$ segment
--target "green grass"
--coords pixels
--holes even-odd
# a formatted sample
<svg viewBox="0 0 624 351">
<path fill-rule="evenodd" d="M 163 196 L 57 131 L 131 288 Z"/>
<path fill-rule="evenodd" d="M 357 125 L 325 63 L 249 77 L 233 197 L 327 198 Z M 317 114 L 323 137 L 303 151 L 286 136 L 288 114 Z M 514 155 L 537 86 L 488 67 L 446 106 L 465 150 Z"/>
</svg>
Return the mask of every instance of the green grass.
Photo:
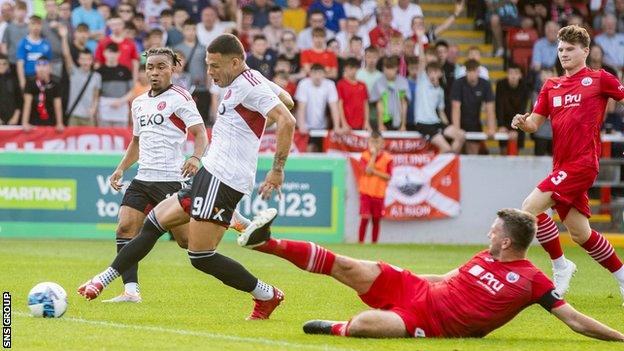
<svg viewBox="0 0 624 351">
<path fill-rule="evenodd" d="M 289 263 L 278 258 L 236 247 L 230 243 L 223 244 L 219 251 L 237 259 L 260 278 L 281 288 L 286 294 L 285 302 L 268 321 L 244 321 L 253 306 L 249 295 L 231 289 L 192 268 L 184 252 L 173 243 L 159 242 L 153 252 L 140 264 L 139 277 L 144 301 L 140 304 L 109 305 L 101 303 L 101 298 L 88 303 L 74 292 L 77 286 L 107 266 L 114 256 L 114 241 L 46 241 L 0 240 L 0 290 L 11 292 L 13 299 L 13 348 L 19 350 L 341 350 L 624 350 L 624 345 L 591 340 L 576 334 L 537 305 L 528 308 L 509 324 L 482 339 L 425 339 L 377 340 L 305 335 L 300 328 L 305 321 L 316 318 L 345 320 L 366 307 L 352 291 L 327 277 L 302 272 Z M 577 247 L 565 249 L 568 254 L 580 267 L 567 298 L 578 309 L 616 328 L 623 329 L 624 312 L 615 280 Z M 443 273 L 461 264 L 482 248 L 474 246 L 381 245 L 377 246 L 331 245 L 333 251 L 351 256 L 375 260 L 381 259 L 420 273 Z M 38 319 L 27 316 L 26 302 L 29 289 L 40 281 L 54 281 L 62 285 L 69 293 L 69 310 L 61 319 Z M 529 256 L 550 275 L 548 257 L 537 247 Z M 120 292 L 122 283 L 116 282 L 103 293 L 103 298 L 109 298 Z"/>
</svg>

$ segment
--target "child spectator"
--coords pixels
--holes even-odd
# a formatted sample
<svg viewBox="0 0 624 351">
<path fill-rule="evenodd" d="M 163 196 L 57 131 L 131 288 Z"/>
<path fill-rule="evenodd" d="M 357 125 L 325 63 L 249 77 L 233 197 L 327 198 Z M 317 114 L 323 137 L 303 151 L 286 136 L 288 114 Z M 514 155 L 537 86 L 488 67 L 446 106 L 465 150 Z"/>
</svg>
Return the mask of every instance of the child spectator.
<svg viewBox="0 0 624 351">
<path fill-rule="evenodd" d="M 102 78 L 102 85 L 100 102 L 99 107 L 99 118 L 98 125 L 106 127 L 128 127 L 129 123 L 129 112 L 128 103 L 132 96 L 132 75 L 128 69 L 119 63 L 119 46 L 115 43 L 109 43 L 104 50 L 105 63 L 98 70 Z"/>
<path fill-rule="evenodd" d="M 383 74 L 377 69 L 377 65 L 379 60 L 379 50 L 373 47 L 369 47 L 365 49 L 364 60 L 364 68 L 359 69 L 356 75 L 356 79 L 365 83 L 367 87 L 369 96 L 371 95 L 375 82 L 381 78 Z"/>
<path fill-rule="evenodd" d="M 319 64 L 325 67 L 326 71 L 326 76 L 331 79 L 336 79 L 338 76 L 338 63 L 336 54 L 326 48 L 326 38 L 325 29 L 317 28 L 313 30 L 313 45 L 311 49 L 301 51 L 301 64 L 303 72 L 307 73 L 310 71 L 310 67 L 314 64 Z"/>
<path fill-rule="evenodd" d="M 395 56 L 384 58 L 383 67 L 383 74 L 381 78 L 375 82 L 370 98 L 372 102 L 376 102 L 378 119 L 377 123 L 379 131 L 394 130 L 406 131 L 407 104 L 410 97 L 408 83 L 406 79 L 398 74 L 399 58 Z"/>
<path fill-rule="evenodd" d="M 450 124 L 445 111 L 445 102 L 444 91 L 440 85 L 440 80 L 442 76 L 442 69 L 438 63 L 427 63 L 423 60 L 418 62 L 418 70 L 416 88 L 416 98 L 414 122 L 415 121 L 414 129 L 423 135 L 437 148 L 440 153 L 460 153 L 465 140 L 465 132 Z M 422 43 L 419 43 L 420 49 L 423 52 Z M 447 138 L 451 140 L 452 144 L 447 141 Z M 419 35 L 424 34 L 419 31 Z"/>
<path fill-rule="evenodd" d="M 60 132 L 64 131 L 62 108 L 61 94 L 58 82 L 52 78 L 50 72 L 51 68 L 48 60 L 40 56 L 36 63 L 36 76 L 27 81 L 24 96 L 22 114 L 22 125 L 25 132 L 31 131 L 33 126 L 55 126 L 57 131 Z"/>
<path fill-rule="evenodd" d="M 261 34 L 254 36 L 253 40 L 251 53 L 247 55 L 246 62 L 249 67 L 258 71 L 268 79 L 271 80 L 273 77 L 273 70 L 277 57 L 274 51 L 268 48 L 268 43 L 266 37 Z"/>
<path fill-rule="evenodd" d="M 14 125 L 18 124 L 20 116 L 22 95 L 17 78 L 10 69 L 10 64 L 7 56 L 3 54 L 0 54 L 0 95 L 2 98 L 3 102 L 0 106 L 0 125 Z"/>
<path fill-rule="evenodd" d="M 368 150 L 364 151 L 361 156 L 360 163 L 364 173 L 359 178 L 358 183 L 358 187 L 360 195 L 360 209 L 359 244 L 364 243 L 369 219 L 372 219 L 372 243 L 377 243 L 379 236 L 381 218 L 383 218 L 385 210 L 384 200 L 386 191 L 392 172 L 392 156 L 387 152 L 383 150 L 384 145 L 384 141 L 381 135 L 378 131 L 373 131 L 368 142 L 369 146 Z"/>
<path fill-rule="evenodd" d="M 124 23 L 120 17 L 111 17 L 108 21 L 108 25 L 111 30 L 111 34 L 98 43 L 95 53 L 95 58 L 99 66 L 103 65 L 106 59 L 104 53 L 105 48 L 107 48 L 110 43 L 115 43 L 118 48 L 118 62 L 132 73 L 133 79 L 136 79 L 139 63 L 139 54 L 133 40 L 127 37 L 124 31 Z"/>
<path fill-rule="evenodd" d="M 496 122 L 494 104 L 494 93 L 492 92 L 491 83 L 479 77 L 478 72 L 479 62 L 473 60 L 469 60 L 465 62 L 466 70 L 466 76 L 455 81 L 453 85 L 451 94 L 452 104 L 452 123 L 457 129 L 461 129 L 470 132 L 482 132 L 483 130 L 480 117 L 482 105 L 485 102 L 485 107 L 487 119 L 487 126 L 486 133 L 490 138 L 493 137 L 496 131 Z M 466 152 L 469 154 L 478 154 L 482 143 L 478 141 L 466 141 Z"/>
<path fill-rule="evenodd" d="M 368 92 L 365 84 L 356 80 L 356 75 L 357 71 L 360 66 L 360 62 L 354 58 L 346 59 L 343 78 L 337 82 L 337 89 L 339 100 L 339 106 L 341 119 L 341 123 L 344 129 L 348 130 L 353 129 L 359 130 L 363 129 L 370 130 L 368 99 Z"/>
<path fill-rule="evenodd" d="M 328 129 L 328 123 L 325 111 L 329 107 L 330 112 L 333 124 L 333 131 L 338 132 L 341 130 L 338 104 L 338 96 L 335 83 L 325 77 L 325 70 L 323 66 L 319 64 L 313 64 L 311 68 L 309 77 L 303 79 L 299 82 L 295 96 L 298 105 L 297 114 L 297 125 L 300 133 L 307 134 L 312 129 Z M 323 137 L 310 137 L 307 152 L 317 152 L 322 151 Z"/>
<path fill-rule="evenodd" d="M 60 27 L 59 32 L 62 38 L 62 46 L 65 63 L 69 76 L 69 92 L 68 105 L 66 106 L 65 115 L 68 116 L 68 126 L 96 126 L 96 115 L 100 90 L 102 82 L 100 74 L 93 71 L 92 67 L 93 63 L 93 55 L 87 50 L 80 52 L 78 59 L 79 65 L 76 67 L 71 56 L 68 40 L 68 30 L 64 27 Z"/>
<path fill-rule="evenodd" d="M 528 110 L 528 103 L 530 95 L 530 90 L 522 78 L 522 71 L 520 67 L 512 63 L 507 70 L 507 76 L 497 82 L 496 87 L 495 107 L 498 126 L 498 131 L 504 133 L 508 133 L 509 139 L 518 141 L 518 147 L 522 148 L 524 143 L 524 132 L 519 129 L 515 130 L 510 128 L 513 117 L 517 114 L 525 114 Z M 507 154 L 507 141 L 500 141 L 501 154 Z"/>
<path fill-rule="evenodd" d="M 45 58 L 48 63 L 51 58 L 51 46 L 48 40 L 41 37 L 42 24 L 42 20 L 39 16 L 33 15 L 30 19 L 28 26 L 28 35 L 21 40 L 18 46 L 16 55 L 17 61 L 17 73 L 21 88 L 25 87 L 26 79 L 33 77 L 37 73 L 35 68 L 38 58 Z"/>
</svg>

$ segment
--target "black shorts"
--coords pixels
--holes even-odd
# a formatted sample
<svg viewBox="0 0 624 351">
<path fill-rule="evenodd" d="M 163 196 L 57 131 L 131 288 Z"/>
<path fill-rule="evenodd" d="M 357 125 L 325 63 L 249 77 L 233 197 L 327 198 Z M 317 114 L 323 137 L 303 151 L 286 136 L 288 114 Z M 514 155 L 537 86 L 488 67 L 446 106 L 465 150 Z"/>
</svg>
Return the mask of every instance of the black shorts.
<svg viewBox="0 0 624 351">
<path fill-rule="evenodd" d="M 227 228 L 229 227 L 234 212 L 238 203 L 244 194 L 235 190 L 222 182 L 211 174 L 202 166 L 194 178 L 191 188 L 182 189 L 178 194 L 178 200 L 185 211 L 194 219 L 200 221 L 208 221 L 216 223 Z"/>
<path fill-rule="evenodd" d="M 413 130 L 417 131 L 421 134 L 428 140 L 439 134 L 443 135 L 443 132 L 446 127 L 447 126 L 441 123 L 431 124 L 429 124 L 417 123 L 417 124 L 413 126 Z"/>
<path fill-rule="evenodd" d="M 185 182 L 153 182 L 134 179 L 127 189 L 122 200 L 121 206 L 127 206 L 147 214 L 159 203 L 169 196 L 174 194 L 185 187 Z"/>
<path fill-rule="evenodd" d="M 319 152 L 323 152 L 324 150 L 324 142 L 325 138 L 323 137 L 309 137 L 308 141 L 308 145 L 313 145 L 316 147 L 316 151 Z"/>
</svg>

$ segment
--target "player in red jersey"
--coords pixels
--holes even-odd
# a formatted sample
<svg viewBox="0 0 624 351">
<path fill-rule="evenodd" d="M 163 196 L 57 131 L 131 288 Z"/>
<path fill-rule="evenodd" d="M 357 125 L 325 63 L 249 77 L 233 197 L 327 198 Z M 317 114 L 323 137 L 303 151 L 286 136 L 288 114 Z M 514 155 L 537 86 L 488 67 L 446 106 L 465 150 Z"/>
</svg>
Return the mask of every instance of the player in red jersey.
<svg viewBox="0 0 624 351">
<path fill-rule="evenodd" d="M 306 323 L 303 328 L 306 333 L 364 337 L 482 337 L 508 322 L 527 306 L 538 303 L 576 332 L 597 339 L 624 341 L 623 334 L 577 311 L 563 300 L 555 291 L 553 283 L 525 257 L 536 231 L 536 217 L 526 212 L 514 209 L 500 209 L 488 235 L 490 242 L 489 249 L 479 253 L 462 266 L 443 275 L 417 275 L 386 263 L 359 260 L 335 254 L 327 249 L 310 242 L 274 239 L 270 237 L 270 225 L 277 213 L 273 208 L 260 213 L 238 240 L 239 245 L 281 257 L 307 271 L 329 275 L 355 290 L 363 301 L 373 309 L 358 314 L 349 321 L 339 322 L 314 320 Z"/>
<path fill-rule="evenodd" d="M 564 256 L 559 239 L 559 232 L 553 220 L 544 212 L 551 207 L 557 211 L 573 240 L 584 248 L 590 256 L 611 272 L 618 281 L 622 295 L 624 295 L 624 267 L 612 246 L 601 234 L 590 228 L 588 219 L 591 215 L 587 192 L 597 178 L 601 148 L 600 131 L 608 98 L 624 102 L 624 88 L 617 78 L 603 70 L 593 70 L 586 67 L 585 61 L 589 53 L 590 37 L 585 29 L 574 25 L 562 28 L 559 32 L 558 57 L 565 71 L 565 76 L 550 79 L 544 83 L 532 113 L 513 117 L 512 127 L 530 133 L 535 132 L 547 118 L 551 119 L 553 134 L 553 170 L 524 201 L 522 209 L 536 215 L 538 219 L 537 239 L 550 256 L 553 264 L 553 276 L 557 292 L 562 295 L 568 290 L 571 278 L 576 270 L 576 265 Z"/>
</svg>

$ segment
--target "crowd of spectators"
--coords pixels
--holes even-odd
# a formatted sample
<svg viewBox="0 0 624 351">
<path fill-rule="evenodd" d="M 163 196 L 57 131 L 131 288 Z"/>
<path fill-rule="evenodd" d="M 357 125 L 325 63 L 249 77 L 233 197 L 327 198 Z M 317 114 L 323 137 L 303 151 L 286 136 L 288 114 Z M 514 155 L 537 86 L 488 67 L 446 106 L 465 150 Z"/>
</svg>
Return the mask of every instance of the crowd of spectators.
<svg viewBox="0 0 624 351">
<path fill-rule="evenodd" d="M 247 52 L 246 64 L 281 86 L 295 98 L 297 124 L 300 134 L 320 128 L 342 133 L 352 130 L 418 131 L 443 152 L 484 153 L 484 143 L 466 139 L 465 132 L 506 133 L 522 147 L 525 136 L 508 128 L 514 114 L 528 112 L 543 80 L 562 72 L 558 68 L 556 32 L 562 25 L 577 24 L 586 27 L 594 39 L 587 65 L 595 69 L 603 68 L 620 77 L 624 66 L 624 0 L 571 1 L 567 0 L 467 0 L 456 1 L 444 18 L 428 28 L 419 3 L 406 0 L 246 0 L 40 0 L 33 1 L 0 0 L 0 124 L 21 125 L 27 131 L 38 125 L 54 126 L 60 131 L 66 126 L 128 127 L 132 123 L 128 105 L 137 96 L 149 90 L 142 53 L 153 47 L 166 46 L 173 48 L 183 61 L 172 80 L 191 92 L 207 125 L 214 123 L 219 96 L 206 74 L 205 55 L 207 46 L 218 35 L 228 32 L 238 35 Z M 486 40 L 493 43 L 492 53 L 482 52 L 482 46 L 473 46 L 462 52 L 456 42 L 438 39 L 464 12 L 466 7 L 476 27 L 486 29 Z M 526 66 L 516 64 L 507 46 L 510 33 L 521 33 L 531 41 L 532 55 Z M 485 56 L 504 57 L 507 76 L 497 81 L 490 81 L 491 72 L 481 62 Z M 608 108 L 607 129 L 621 131 L 623 107 L 611 102 Z M 550 145 L 549 124 L 533 136 L 537 153 L 547 153 Z M 310 137 L 309 151 L 320 151 L 321 140 Z M 501 141 L 500 149 L 505 152 L 507 144 Z"/>
</svg>

